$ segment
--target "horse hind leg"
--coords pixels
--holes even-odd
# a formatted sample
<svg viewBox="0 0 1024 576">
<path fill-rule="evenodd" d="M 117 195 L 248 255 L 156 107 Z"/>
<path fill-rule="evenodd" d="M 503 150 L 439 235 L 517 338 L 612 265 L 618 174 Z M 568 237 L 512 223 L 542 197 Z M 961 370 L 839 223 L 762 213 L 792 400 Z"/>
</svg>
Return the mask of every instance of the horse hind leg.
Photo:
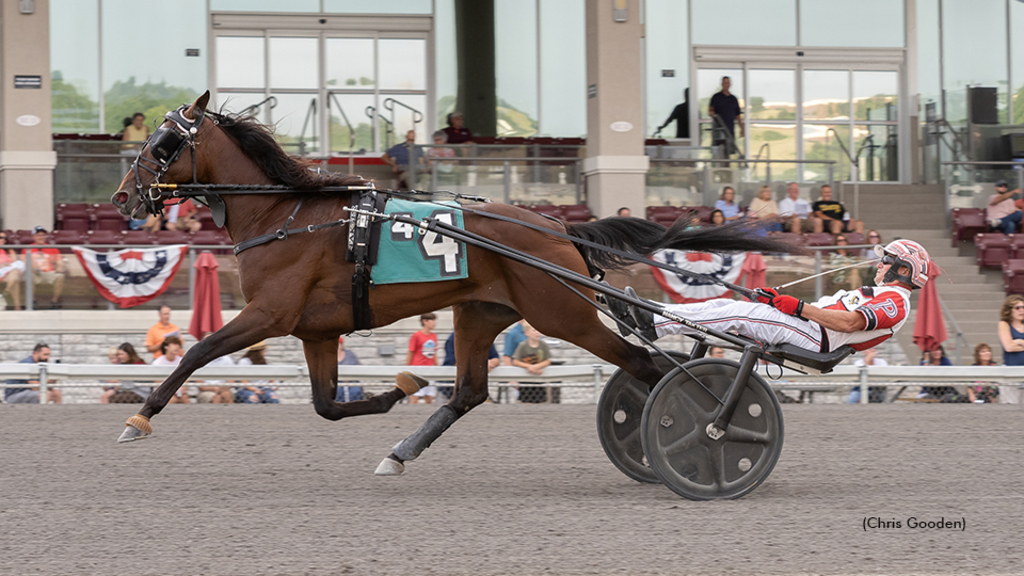
<svg viewBox="0 0 1024 576">
<path fill-rule="evenodd" d="M 452 399 L 433 414 L 417 431 L 394 446 L 390 455 L 383 460 L 375 471 L 375 475 L 384 476 L 401 475 L 404 471 L 404 463 L 415 459 L 438 438 L 459 418 L 487 399 L 488 352 L 497 335 L 520 317 L 516 311 L 503 305 L 480 302 L 469 302 L 454 305 L 455 340 L 457 375 Z"/>
</svg>

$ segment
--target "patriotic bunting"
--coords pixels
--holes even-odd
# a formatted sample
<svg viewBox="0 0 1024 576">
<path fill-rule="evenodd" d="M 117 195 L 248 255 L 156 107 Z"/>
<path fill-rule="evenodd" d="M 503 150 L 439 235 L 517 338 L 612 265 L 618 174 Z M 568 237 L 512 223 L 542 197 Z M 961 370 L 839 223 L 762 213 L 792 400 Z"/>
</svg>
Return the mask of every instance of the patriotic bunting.
<svg viewBox="0 0 1024 576">
<path fill-rule="evenodd" d="M 692 272 L 711 276 L 725 282 L 736 284 L 741 273 L 747 256 L 745 253 L 723 255 L 675 250 L 661 250 L 652 256 L 653 260 Z M 680 275 L 667 271 L 652 267 L 653 278 L 675 303 L 695 303 L 717 298 L 728 298 L 732 296 L 731 291 L 704 278 Z"/>
<path fill-rule="evenodd" d="M 188 245 L 169 245 L 145 249 L 129 249 L 102 253 L 74 245 L 72 249 L 100 294 L 110 301 L 118 304 L 124 309 L 145 303 L 166 291 L 179 268 L 188 249 Z"/>
</svg>

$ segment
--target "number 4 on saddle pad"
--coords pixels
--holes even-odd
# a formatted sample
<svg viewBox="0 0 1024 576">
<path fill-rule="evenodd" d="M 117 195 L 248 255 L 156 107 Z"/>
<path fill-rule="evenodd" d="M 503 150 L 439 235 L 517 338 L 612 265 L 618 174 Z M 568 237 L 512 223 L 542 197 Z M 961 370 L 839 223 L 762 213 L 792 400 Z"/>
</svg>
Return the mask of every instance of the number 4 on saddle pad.
<svg viewBox="0 0 1024 576">
<path fill-rule="evenodd" d="M 371 271 L 371 279 L 374 285 L 452 280 L 468 278 L 468 274 L 465 244 L 429 230 L 424 232 L 417 226 L 402 222 L 386 221 L 383 225 L 376 262 Z M 384 210 L 388 214 L 399 214 L 420 220 L 427 218 L 435 218 L 464 230 L 463 215 L 455 202 L 414 202 L 391 199 Z"/>
</svg>

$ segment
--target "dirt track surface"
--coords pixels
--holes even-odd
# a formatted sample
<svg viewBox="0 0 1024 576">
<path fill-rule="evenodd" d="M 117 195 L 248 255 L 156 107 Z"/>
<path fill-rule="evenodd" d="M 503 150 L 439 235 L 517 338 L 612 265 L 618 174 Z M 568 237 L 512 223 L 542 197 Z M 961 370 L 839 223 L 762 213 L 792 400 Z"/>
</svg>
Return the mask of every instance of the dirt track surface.
<svg viewBox="0 0 1024 576">
<path fill-rule="evenodd" d="M 0 575 L 63 575 L 436 574 L 440 575 L 543 574 L 1022 574 L 1024 411 L 1014 406 L 785 406 L 786 440 L 782 457 L 769 479 L 751 494 L 736 501 L 694 502 L 681 499 L 661 485 L 641 485 L 626 478 L 606 460 L 596 436 L 594 406 L 484 405 L 459 422 L 399 478 L 376 478 L 371 473 L 393 444 L 425 420 L 433 407 L 400 405 L 387 415 L 336 422 L 321 420 L 309 406 L 172 406 L 154 420 L 155 437 L 124 446 L 114 443 L 133 408 L 124 406 L 0 406 Z M 908 529 L 907 517 L 966 519 L 966 531 Z M 863 531 L 863 519 L 872 516 L 903 522 L 901 529 Z"/>
</svg>

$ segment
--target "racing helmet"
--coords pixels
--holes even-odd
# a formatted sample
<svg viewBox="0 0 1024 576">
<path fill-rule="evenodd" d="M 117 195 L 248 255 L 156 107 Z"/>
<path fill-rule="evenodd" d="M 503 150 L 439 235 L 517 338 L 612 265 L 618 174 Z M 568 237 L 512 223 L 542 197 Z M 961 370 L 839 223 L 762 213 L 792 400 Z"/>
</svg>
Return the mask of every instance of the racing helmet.
<svg viewBox="0 0 1024 576">
<path fill-rule="evenodd" d="M 885 246 L 877 245 L 873 249 L 877 256 L 884 259 L 888 257 L 892 258 L 892 264 L 882 280 L 883 284 L 888 284 L 894 281 L 900 281 L 920 289 L 928 282 L 931 260 L 926 250 L 918 243 L 910 240 L 900 239 L 889 243 Z M 904 266 L 910 270 L 909 274 L 899 274 L 899 269 Z"/>
</svg>

